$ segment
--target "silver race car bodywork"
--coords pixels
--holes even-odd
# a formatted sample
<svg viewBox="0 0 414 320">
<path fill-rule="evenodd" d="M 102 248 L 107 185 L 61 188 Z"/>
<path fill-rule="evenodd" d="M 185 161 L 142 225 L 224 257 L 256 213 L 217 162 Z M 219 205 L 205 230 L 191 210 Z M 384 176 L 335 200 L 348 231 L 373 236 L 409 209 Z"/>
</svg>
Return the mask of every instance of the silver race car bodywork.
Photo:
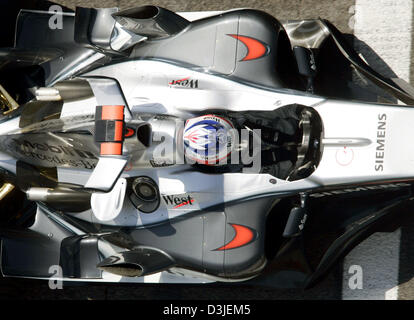
<svg viewBox="0 0 414 320">
<path fill-rule="evenodd" d="M 52 266 L 59 266 L 61 279 L 79 281 L 176 283 L 248 280 L 262 274 L 276 274 L 275 281 L 287 286 L 310 286 L 330 269 L 339 258 L 388 219 L 399 220 L 399 210 L 411 206 L 414 150 L 404 139 L 413 135 L 413 88 L 399 79 L 388 79 L 375 72 L 349 45 L 342 34 L 326 20 L 280 21 L 264 12 L 248 9 L 214 12 L 177 14 L 162 8 L 148 6 L 126 10 L 77 8 L 76 13 L 61 12 L 62 28 L 50 28 L 50 22 L 56 13 L 22 10 L 17 18 L 14 48 L 2 48 L 0 78 L 4 111 L 0 120 L 0 167 L 4 183 L 1 193 L 8 220 L 1 224 L 1 269 L 4 276 L 50 278 Z M 188 160 L 187 127 L 199 119 L 230 124 L 235 134 L 227 143 L 226 163 Z"/>
</svg>

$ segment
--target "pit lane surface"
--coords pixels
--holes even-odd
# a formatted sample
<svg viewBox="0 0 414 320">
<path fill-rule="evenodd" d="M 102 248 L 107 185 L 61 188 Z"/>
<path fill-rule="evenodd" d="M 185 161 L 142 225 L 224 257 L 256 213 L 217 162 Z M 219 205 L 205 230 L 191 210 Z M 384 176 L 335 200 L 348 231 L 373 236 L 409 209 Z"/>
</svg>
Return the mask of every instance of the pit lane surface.
<svg viewBox="0 0 414 320">
<path fill-rule="evenodd" d="M 0 283 L 0 299 L 14 298 L 33 299 L 212 299 L 414 299 L 414 259 L 410 257 L 414 251 L 414 217 L 402 227 L 394 231 L 376 233 L 350 252 L 343 262 L 336 267 L 325 280 L 309 290 L 279 289 L 272 287 L 271 279 L 260 282 L 261 286 L 244 284 L 234 285 L 217 284 L 200 286 L 190 285 L 145 285 L 133 284 L 113 285 L 95 284 L 81 285 L 73 284 L 64 286 L 63 290 L 50 290 L 46 282 L 17 279 L 2 279 Z M 343 32 L 352 33 L 372 49 L 383 61 L 365 51 L 360 42 L 355 42 L 355 46 L 361 49 L 370 65 L 387 76 L 395 74 L 414 85 L 413 32 L 413 5 L 411 0 L 355 0 L 349 1 L 313 0 L 219 0 L 205 1 L 195 0 L 185 1 L 163 0 L 158 1 L 108 0 L 99 1 L 71 0 L 54 0 L 72 9 L 76 6 L 95 7 L 119 7 L 123 9 L 146 4 L 153 4 L 165 7 L 173 11 L 191 11 L 222 10 L 245 7 L 261 9 L 281 20 L 323 17 L 331 21 Z M 363 289 L 351 289 L 349 284 L 354 266 L 360 266 L 363 273 Z"/>
</svg>

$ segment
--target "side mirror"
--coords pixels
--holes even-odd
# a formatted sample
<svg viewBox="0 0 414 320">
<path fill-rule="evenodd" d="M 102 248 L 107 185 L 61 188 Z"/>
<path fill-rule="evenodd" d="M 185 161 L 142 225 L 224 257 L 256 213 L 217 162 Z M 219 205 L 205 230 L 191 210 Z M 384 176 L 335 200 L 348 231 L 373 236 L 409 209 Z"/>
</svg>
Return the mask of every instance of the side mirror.
<svg viewBox="0 0 414 320">
<path fill-rule="evenodd" d="M 104 50 L 111 50 L 111 36 L 116 22 L 112 15 L 119 10 L 116 8 L 101 8 L 97 9 L 93 8 L 87 8 L 77 7 L 75 12 L 74 35 L 74 40 L 78 43 L 90 48 L 98 47 Z"/>
<path fill-rule="evenodd" d="M 304 227 L 307 217 L 307 211 L 305 208 L 299 207 L 295 207 L 291 209 L 283 234 L 283 237 L 290 238 L 298 236 L 302 231 Z"/>
<path fill-rule="evenodd" d="M 295 46 L 293 49 L 294 54 L 297 62 L 299 74 L 307 78 L 306 90 L 312 93 L 314 92 L 314 82 L 313 80 L 317 73 L 317 69 L 314 54 L 312 50 L 304 47 L 299 46 Z"/>
<path fill-rule="evenodd" d="M 299 46 L 295 46 L 293 49 L 294 54 L 297 62 L 298 68 L 299 73 L 303 76 L 312 78 L 316 76 L 317 72 L 316 64 L 314 54 L 312 50 L 304 47 Z"/>
</svg>

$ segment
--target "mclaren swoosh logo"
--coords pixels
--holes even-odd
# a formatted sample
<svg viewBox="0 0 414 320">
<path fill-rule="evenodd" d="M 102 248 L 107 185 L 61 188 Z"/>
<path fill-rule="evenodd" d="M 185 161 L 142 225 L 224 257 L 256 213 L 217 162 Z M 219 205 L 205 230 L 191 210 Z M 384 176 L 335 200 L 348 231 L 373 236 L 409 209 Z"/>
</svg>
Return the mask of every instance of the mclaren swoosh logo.
<svg viewBox="0 0 414 320">
<path fill-rule="evenodd" d="M 223 246 L 214 250 L 228 250 L 238 248 L 246 245 L 252 242 L 256 239 L 256 232 L 252 229 L 242 225 L 234 224 L 230 224 L 233 228 L 235 232 L 235 235 L 232 240 Z"/>
<path fill-rule="evenodd" d="M 124 137 L 128 138 L 133 136 L 135 134 L 135 130 L 131 128 L 128 128 L 127 126 L 126 131 L 124 135 Z"/>
<path fill-rule="evenodd" d="M 247 53 L 243 59 L 240 61 L 245 61 L 257 59 L 262 57 L 266 55 L 270 52 L 270 50 L 269 46 L 258 40 L 250 37 L 232 34 L 227 34 L 230 36 L 240 41 L 245 45 L 247 49 Z"/>
</svg>

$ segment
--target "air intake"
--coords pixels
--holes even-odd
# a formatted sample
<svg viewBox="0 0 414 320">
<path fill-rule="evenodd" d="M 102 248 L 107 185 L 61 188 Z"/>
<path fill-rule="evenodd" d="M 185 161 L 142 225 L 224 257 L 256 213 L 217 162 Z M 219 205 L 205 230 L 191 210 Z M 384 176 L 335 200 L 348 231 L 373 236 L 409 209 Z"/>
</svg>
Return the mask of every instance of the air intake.
<svg viewBox="0 0 414 320">
<path fill-rule="evenodd" d="M 173 12 L 163 8 L 155 6 L 143 6 L 135 8 L 129 9 L 115 13 L 112 16 L 123 28 L 136 34 L 150 38 L 164 38 L 178 33 L 188 26 L 190 22 Z"/>
<path fill-rule="evenodd" d="M 138 277 L 152 274 L 160 272 L 175 266 L 175 261 L 168 255 L 162 251 L 154 248 L 143 247 L 130 251 L 125 251 L 109 257 L 104 260 L 97 265 L 98 268 L 104 271 L 112 273 L 117 275 L 131 277 Z"/>
</svg>

